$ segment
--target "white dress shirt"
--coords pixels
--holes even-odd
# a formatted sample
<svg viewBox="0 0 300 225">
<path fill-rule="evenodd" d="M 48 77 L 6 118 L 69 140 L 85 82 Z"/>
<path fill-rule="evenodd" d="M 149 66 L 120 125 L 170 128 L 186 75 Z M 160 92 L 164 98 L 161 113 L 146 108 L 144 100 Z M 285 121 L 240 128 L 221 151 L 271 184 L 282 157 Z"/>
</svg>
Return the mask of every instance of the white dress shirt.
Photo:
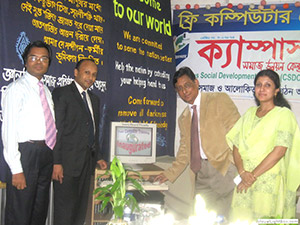
<svg viewBox="0 0 300 225">
<path fill-rule="evenodd" d="M 74 80 L 76 86 L 82 98 L 83 98 L 83 97 L 82 93 L 85 92 L 86 92 L 86 96 L 88 104 L 89 109 L 91 113 L 92 118 L 94 126 L 94 134 L 95 132 L 95 128 L 94 115 L 91 101 L 90 97 L 87 91 L 88 90 L 85 90 Z"/>
<path fill-rule="evenodd" d="M 192 106 L 195 105 L 196 105 L 198 119 L 199 121 L 198 126 L 198 130 L 199 140 L 200 150 L 199 148 L 200 154 L 202 159 L 207 159 L 207 157 L 204 152 L 201 145 L 200 128 L 200 105 L 201 97 L 201 93 L 199 92 L 197 97 L 196 98 L 194 102 L 194 104 L 189 104 L 189 108 L 191 113 L 191 118 L 193 115 L 193 111 Z"/>
<path fill-rule="evenodd" d="M 2 137 L 4 149 L 3 150 L 4 157 L 13 174 L 24 172 L 23 171 L 20 159 L 21 155 L 18 149 L 19 149 L 18 143 L 27 142 L 31 140 L 45 140 L 46 128 L 44 114 L 39 93 L 38 79 L 26 71 L 25 75 L 9 85 L 3 94 L 1 103 L 2 105 L 2 114 L 3 118 L 2 129 Z M 53 116 L 54 115 L 53 104 L 51 94 L 48 88 L 44 85 L 46 97 Z"/>
</svg>

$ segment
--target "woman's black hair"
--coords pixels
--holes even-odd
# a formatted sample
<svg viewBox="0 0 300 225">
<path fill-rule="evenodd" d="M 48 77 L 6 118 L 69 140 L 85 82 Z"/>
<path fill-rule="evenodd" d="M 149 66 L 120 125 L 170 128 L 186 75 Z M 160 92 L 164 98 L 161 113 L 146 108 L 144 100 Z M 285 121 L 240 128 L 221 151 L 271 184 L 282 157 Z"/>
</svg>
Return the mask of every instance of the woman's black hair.
<svg viewBox="0 0 300 225">
<path fill-rule="evenodd" d="M 278 74 L 275 71 L 268 69 L 264 70 L 261 70 L 256 76 L 254 80 L 254 85 L 256 86 L 257 79 L 260 77 L 266 76 L 272 80 L 274 82 L 276 90 L 277 89 L 279 89 L 279 91 L 277 94 L 274 98 L 274 103 L 276 106 L 285 107 L 291 109 L 291 107 L 287 100 L 284 98 L 281 92 L 280 87 L 280 78 Z M 254 94 L 255 100 L 257 105 L 259 106 L 260 104 L 259 100 L 256 97 L 254 92 Z"/>
</svg>

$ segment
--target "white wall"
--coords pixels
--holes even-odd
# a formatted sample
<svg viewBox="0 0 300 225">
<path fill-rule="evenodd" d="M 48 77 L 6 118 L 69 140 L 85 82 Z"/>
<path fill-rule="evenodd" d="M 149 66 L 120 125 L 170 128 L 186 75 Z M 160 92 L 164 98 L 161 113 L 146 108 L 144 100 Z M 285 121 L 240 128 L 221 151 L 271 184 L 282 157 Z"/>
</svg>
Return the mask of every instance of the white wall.
<svg viewBox="0 0 300 225">
<path fill-rule="evenodd" d="M 190 4 L 192 9 L 193 8 L 195 4 L 199 4 L 200 7 L 204 7 L 207 5 L 211 5 L 209 6 L 214 7 L 216 2 L 220 2 L 221 6 L 225 6 L 229 3 L 232 3 L 234 5 L 241 3 L 245 5 L 249 5 L 251 3 L 258 5 L 260 4 L 261 0 L 171 0 L 171 9 L 174 10 L 176 4 L 180 5 L 180 9 L 185 9 L 185 4 Z M 248 108 L 255 105 L 255 101 L 250 99 L 243 99 L 235 98 L 237 99 L 232 98 L 237 107 L 241 115 L 245 113 Z M 300 101 L 296 102 L 293 102 L 289 101 L 290 104 L 299 124 L 300 124 Z M 179 116 L 182 112 L 186 106 L 186 102 L 185 104 L 178 96 L 177 98 L 177 106 L 176 119 L 176 123 Z M 176 156 L 176 154 L 179 146 L 180 134 L 177 123 L 176 125 L 175 144 L 175 148 L 174 150 Z M 298 0 L 290 1 L 284 0 L 278 1 L 266 1 L 267 5 L 272 4 L 279 4 L 288 3 L 293 4 L 297 1 L 300 1 Z"/>
</svg>

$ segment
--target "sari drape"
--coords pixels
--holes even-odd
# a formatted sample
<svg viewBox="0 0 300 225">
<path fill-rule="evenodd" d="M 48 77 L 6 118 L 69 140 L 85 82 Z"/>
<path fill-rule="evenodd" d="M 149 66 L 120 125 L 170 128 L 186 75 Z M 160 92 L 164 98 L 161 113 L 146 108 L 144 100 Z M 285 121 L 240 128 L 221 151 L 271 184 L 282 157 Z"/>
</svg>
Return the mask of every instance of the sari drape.
<svg viewBox="0 0 300 225">
<path fill-rule="evenodd" d="M 237 147 L 242 158 L 245 171 L 251 171 L 256 168 L 267 155 L 277 146 L 282 146 L 287 147 L 287 151 L 284 157 L 279 160 L 273 167 L 257 178 L 256 182 L 248 189 L 247 193 L 238 193 L 234 190 L 230 221 L 242 220 L 255 221 L 260 218 L 283 218 L 281 219 L 295 218 L 296 191 L 300 183 L 300 134 L 298 125 L 294 115 L 288 108 L 276 106 L 264 116 L 259 119 L 256 115 L 257 107 L 252 107 L 246 112 L 229 132 L 226 136 L 230 148 L 233 149 L 233 144 Z"/>
</svg>

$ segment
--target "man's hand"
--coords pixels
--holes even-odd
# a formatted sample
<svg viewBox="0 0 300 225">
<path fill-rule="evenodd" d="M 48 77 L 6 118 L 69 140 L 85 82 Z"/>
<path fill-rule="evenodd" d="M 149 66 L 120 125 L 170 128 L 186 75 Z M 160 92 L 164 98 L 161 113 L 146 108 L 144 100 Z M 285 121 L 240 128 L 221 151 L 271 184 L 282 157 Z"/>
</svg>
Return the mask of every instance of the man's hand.
<svg viewBox="0 0 300 225">
<path fill-rule="evenodd" d="M 102 170 L 108 169 L 107 168 L 107 164 L 105 160 L 98 160 L 97 163 L 100 167 Z"/>
<path fill-rule="evenodd" d="M 59 181 L 61 185 L 63 181 L 63 168 L 61 164 L 54 164 L 53 168 L 52 179 L 55 180 Z"/>
<path fill-rule="evenodd" d="M 26 180 L 23 172 L 21 173 L 13 174 L 12 177 L 12 185 L 18 189 L 18 190 L 22 190 L 26 188 L 27 187 L 26 182 Z"/>
<path fill-rule="evenodd" d="M 154 178 L 154 182 L 157 181 L 160 183 L 160 184 L 165 182 L 168 181 L 168 178 L 162 173 L 158 175 Z"/>
</svg>

